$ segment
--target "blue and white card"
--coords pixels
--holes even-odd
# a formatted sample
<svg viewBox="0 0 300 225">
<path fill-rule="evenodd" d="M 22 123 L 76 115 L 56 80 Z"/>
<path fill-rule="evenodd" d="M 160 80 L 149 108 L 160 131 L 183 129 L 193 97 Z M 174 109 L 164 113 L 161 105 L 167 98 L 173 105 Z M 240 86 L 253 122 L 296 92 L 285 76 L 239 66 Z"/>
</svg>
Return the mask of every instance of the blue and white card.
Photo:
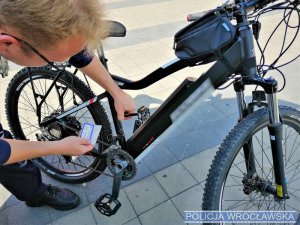
<svg viewBox="0 0 300 225">
<path fill-rule="evenodd" d="M 100 125 L 96 125 L 88 123 L 84 123 L 80 134 L 80 137 L 85 138 L 90 140 L 93 145 L 95 145 L 97 141 L 99 135 L 101 131 L 102 126 Z"/>
</svg>

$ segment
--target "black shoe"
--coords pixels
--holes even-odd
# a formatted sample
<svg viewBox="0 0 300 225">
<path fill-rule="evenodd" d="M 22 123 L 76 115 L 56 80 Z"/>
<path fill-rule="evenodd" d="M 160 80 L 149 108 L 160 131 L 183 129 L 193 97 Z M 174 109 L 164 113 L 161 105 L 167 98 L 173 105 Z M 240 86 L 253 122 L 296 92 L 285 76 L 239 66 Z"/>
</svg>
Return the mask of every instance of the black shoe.
<svg viewBox="0 0 300 225">
<path fill-rule="evenodd" d="M 79 198 L 76 194 L 71 191 L 67 189 L 63 189 L 49 185 L 48 185 L 47 189 L 41 199 L 40 199 L 36 201 L 26 201 L 25 204 L 30 207 L 39 207 L 45 205 L 49 206 L 55 209 L 63 211 L 70 210 L 78 206 L 79 202 Z"/>
</svg>

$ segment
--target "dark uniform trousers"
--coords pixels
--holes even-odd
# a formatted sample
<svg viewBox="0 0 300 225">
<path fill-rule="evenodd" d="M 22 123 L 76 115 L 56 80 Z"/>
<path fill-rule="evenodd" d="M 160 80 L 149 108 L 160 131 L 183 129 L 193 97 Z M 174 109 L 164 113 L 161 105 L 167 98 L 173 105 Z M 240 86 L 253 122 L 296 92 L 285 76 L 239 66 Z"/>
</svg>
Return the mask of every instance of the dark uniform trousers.
<svg viewBox="0 0 300 225">
<path fill-rule="evenodd" d="M 8 165 L 0 165 L 0 183 L 17 198 L 22 201 L 33 200 L 37 200 L 41 198 L 46 189 L 46 184 L 42 183 L 41 172 L 31 161 L 27 160 L 28 161 L 24 161 Z M 13 138 L 10 132 L 3 130 L 0 123 L 0 138 L 12 139 Z"/>
</svg>

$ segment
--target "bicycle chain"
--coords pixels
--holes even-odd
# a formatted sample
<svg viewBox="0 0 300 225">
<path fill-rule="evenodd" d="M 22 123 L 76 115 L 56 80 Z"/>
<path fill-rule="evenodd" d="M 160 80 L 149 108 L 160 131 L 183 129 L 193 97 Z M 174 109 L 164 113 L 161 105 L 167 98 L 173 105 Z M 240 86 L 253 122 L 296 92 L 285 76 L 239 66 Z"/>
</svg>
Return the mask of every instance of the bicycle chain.
<svg viewBox="0 0 300 225">
<path fill-rule="evenodd" d="M 114 167 L 118 165 L 117 164 L 116 160 L 125 160 L 128 164 L 123 173 L 122 180 L 129 180 L 133 178 L 136 174 L 137 170 L 137 166 L 134 160 L 130 154 L 125 151 L 120 149 L 119 147 L 114 145 L 110 145 L 107 143 L 103 141 L 98 140 L 98 143 L 102 144 L 106 146 L 110 146 L 107 149 L 103 151 L 104 152 L 102 153 L 107 155 L 106 163 L 107 161 L 107 166 L 110 171 L 110 172 L 114 174 Z M 94 169 L 91 170 L 94 171 L 94 172 L 111 177 L 113 177 L 113 175 L 108 174 L 104 172 Z M 91 167 L 84 166 L 80 164 L 73 162 L 69 162 L 77 166 L 79 166 L 83 168 L 89 169 Z M 75 129 L 65 124 L 61 123 L 59 123 L 63 126 L 75 131 Z"/>
<path fill-rule="evenodd" d="M 106 163 L 107 161 L 107 167 L 112 174 L 114 174 L 114 167 L 118 165 L 116 160 L 125 160 L 128 164 L 123 173 L 122 180 L 129 180 L 133 178 L 136 174 L 137 170 L 137 166 L 134 160 L 130 154 L 125 151 L 120 149 L 118 146 L 113 145 L 104 151 L 107 156 Z M 115 176 L 95 169 L 92 169 L 92 171 L 97 173 L 111 177 Z M 70 162 L 70 163 L 75 165 L 86 169 L 90 169 L 90 167 L 79 164 L 74 162 Z"/>
<path fill-rule="evenodd" d="M 113 177 L 113 175 L 103 172 L 93 168 L 93 169 L 90 170 L 97 173 L 100 175 L 104 175 L 109 177 Z M 85 166 L 78 163 L 72 162 L 70 162 L 70 163 L 75 165 L 86 169 L 90 169 L 92 167 Z"/>
</svg>

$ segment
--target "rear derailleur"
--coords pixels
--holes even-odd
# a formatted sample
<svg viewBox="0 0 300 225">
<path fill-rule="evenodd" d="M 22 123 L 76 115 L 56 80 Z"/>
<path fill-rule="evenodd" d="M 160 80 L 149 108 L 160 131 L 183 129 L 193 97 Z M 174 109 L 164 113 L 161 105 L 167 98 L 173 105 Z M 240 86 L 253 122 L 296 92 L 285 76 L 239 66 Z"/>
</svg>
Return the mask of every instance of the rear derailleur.
<svg viewBox="0 0 300 225">
<path fill-rule="evenodd" d="M 121 184 L 122 180 L 128 180 L 132 179 L 135 175 L 137 170 L 136 164 L 134 160 L 131 155 L 124 151 L 118 146 L 113 145 L 105 151 L 106 156 L 107 166 L 113 175 L 113 181 L 112 192 L 111 194 L 107 193 L 99 197 L 94 204 L 98 211 L 102 214 L 106 216 L 111 216 L 115 214 L 121 208 L 121 204 L 118 200 Z"/>
</svg>

